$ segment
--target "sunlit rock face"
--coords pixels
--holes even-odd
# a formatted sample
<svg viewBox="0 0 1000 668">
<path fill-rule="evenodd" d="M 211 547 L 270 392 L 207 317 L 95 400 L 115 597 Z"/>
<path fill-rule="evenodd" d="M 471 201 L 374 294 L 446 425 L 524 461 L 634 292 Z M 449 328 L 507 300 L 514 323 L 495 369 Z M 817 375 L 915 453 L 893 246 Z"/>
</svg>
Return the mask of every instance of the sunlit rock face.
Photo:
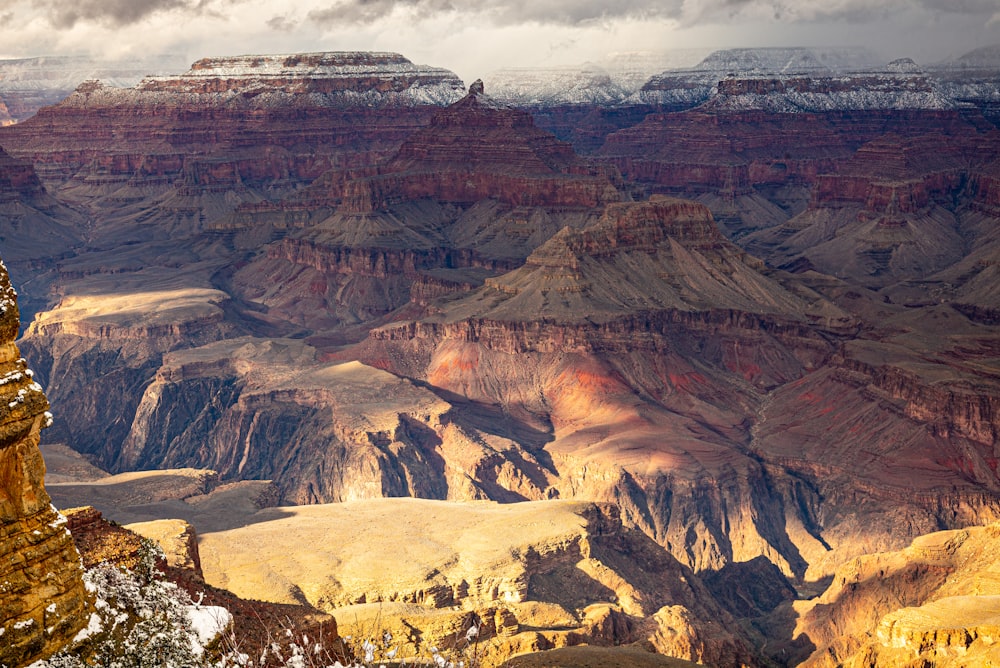
<svg viewBox="0 0 1000 668">
<path fill-rule="evenodd" d="M 721 237 L 705 207 L 689 201 L 654 198 L 648 202 L 610 205 L 601 220 L 581 231 L 563 230 L 531 255 L 522 268 L 493 279 L 467 298 L 450 300 L 440 313 L 419 321 L 378 327 L 356 353 L 367 362 L 478 402 L 504 406 L 505 413 L 550 435 L 544 447 L 558 473 L 551 492 L 564 497 L 609 499 L 621 504 L 625 516 L 695 569 L 713 569 L 764 554 L 788 574 L 818 578 L 846 557 L 900 545 L 900 532 L 914 536 L 945 522 L 955 527 L 997 517 L 997 484 L 989 465 L 995 430 L 994 384 L 989 380 L 932 383 L 904 370 L 911 364 L 898 345 L 876 339 L 855 342 L 857 322 L 831 302 L 761 265 Z M 859 453 L 884 443 L 887 449 L 874 464 Z M 934 491 L 948 484 L 947 511 Z M 894 404 L 869 401 L 874 391 Z M 914 461 L 922 462 L 919 476 L 911 476 Z"/>
<path fill-rule="evenodd" d="M 38 448 L 39 432 L 50 421 L 49 406 L 41 387 L 34 381 L 14 342 L 19 328 L 17 300 L 4 265 L 0 262 L 0 583 L 0 664 L 23 665 L 52 653 L 68 642 L 85 623 L 84 608 L 86 595 L 82 580 L 82 567 L 64 520 L 52 505 L 43 485 L 45 466 Z"/>
<path fill-rule="evenodd" d="M 664 654 L 715 665 L 753 665 L 755 657 L 738 630 L 726 623 L 731 619 L 697 577 L 639 531 L 623 527 L 615 507 L 579 502 L 551 501 L 513 504 L 445 503 L 414 499 L 382 499 L 363 502 L 261 510 L 245 526 L 201 536 L 201 554 L 207 580 L 237 593 L 280 601 L 306 601 L 337 616 L 341 634 L 359 633 L 376 619 L 403 644 L 416 633 L 426 642 L 445 647 L 456 634 L 464 635 L 471 620 L 477 620 L 486 664 L 497 665 L 512 655 L 543 648 L 585 644 L 611 646 L 643 641 Z M 301 537 L 294 547 L 284 538 L 291 535 Z"/>
<path fill-rule="evenodd" d="M 953 666 L 988 665 L 1000 658 L 995 639 L 1000 627 L 1000 590 L 995 574 L 999 558 L 997 544 L 1000 528 L 996 523 L 959 530 L 937 532 L 922 536 L 900 551 L 865 556 L 837 569 L 830 587 L 816 599 L 794 603 L 798 618 L 796 633 L 808 637 L 816 647 L 810 656 L 798 659 L 803 666 L 850 665 L 909 666 L 918 665 Z"/>
</svg>

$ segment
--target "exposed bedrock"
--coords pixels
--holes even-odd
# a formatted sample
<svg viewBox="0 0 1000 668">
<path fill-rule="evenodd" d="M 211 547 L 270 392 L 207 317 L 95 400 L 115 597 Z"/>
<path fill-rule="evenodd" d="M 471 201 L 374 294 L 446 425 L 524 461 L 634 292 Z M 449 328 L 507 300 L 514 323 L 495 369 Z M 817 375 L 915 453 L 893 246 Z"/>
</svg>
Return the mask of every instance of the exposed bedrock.
<svg viewBox="0 0 1000 668">
<path fill-rule="evenodd" d="M 554 471 L 545 459 L 537 459 L 532 447 L 512 440 L 502 420 L 481 425 L 463 417 L 461 410 L 412 383 L 358 363 L 319 363 L 314 349 L 300 341 L 237 339 L 167 354 L 152 383 L 146 386 L 114 465 L 126 469 L 182 465 L 213 468 L 225 479 L 273 479 L 286 502 L 310 503 L 397 496 L 448 499 L 489 499 L 505 501 L 546 498 Z"/>
<path fill-rule="evenodd" d="M 153 285 L 144 285 L 140 279 L 119 294 L 110 291 L 119 283 L 116 276 L 91 278 L 80 295 L 65 297 L 52 309 L 38 315 L 26 331 L 21 344 L 25 355 L 31 359 L 59 407 L 51 432 L 54 439 L 70 443 L 79 451 L 92 456 L 104 468 L 113 467 L 119 455 L 118 450 L 128 432 L 144 387 L 150 382 L 162 362 L 162 355 L 167 351 L 199 345 L 237 332 L 238 328 L 225 320 L 224 309 L 229 297 L 215 289 L 185 286 L 183 276 L 175 276 L 164 283 L 153 280 Z"/>
<path fill-rule="evenodd" d="M 4 265 L 0 261 L 0 582 L 0 662 L 6 665 L 24 665 L 55 652 L 70 640 L 85 623 L 86 592 L 83 585 L 80 559 L 65 525 L 65 520 L 52 505 L 43 485 L 45 465 L 38 447 L 40 430 L 50 423 L 49 404 L 14 342 L 19 326 L 16 297 Z"/>
<path fill-rule="evenodd" d="M 474 295 L 450 301 L 441 312 L 419 321 L 377 327 L 355 352 L 365 362 L 478 402 L 502 406 L 507 414 L 553 432 L 545 448 L 559 474 L 554 484 L 561 496 L 615 500 L 629 521 L 641 527 L 685 563 L 702 570 L 764 554 L 787 573 L 814 578 L 865 549 L 884 549 L 942 525 L 952 527 L 996 517 L 998 488 L 994 466 L 995 416 L 990 382 L 966 387 L 925 381 L 902 371 L 907 359 L 890 363 L 889 349 L 873 342 L 855 351 L 841 342 L 857 334 L 848 316 L 814 294 L 779 282 L 720 236 L 699 204 L 656 198 L 648 203 L 611 205 L 605 217 L 580 232 L 565 230 L 530 255 L 524 267 L 488 281 Z M 888 361 L 865 367 L 864 359 Z"/>
<path fill-rule="evenodd" d="M 809 637 L 817 649 L 810 655 L 797 657 L 801 666 L 860 665 L 913 666 L 924 665 L 947 666 L 988 665 L 999 658 L 995 641 L 998 626 L 998 585 L 995 577 L 998 524 L 924 534 L 899 551 L 863 556 L 838 568 L 828 589 L 818 598 L 793 603 L 798 618 L 794 633 Z"/>
<path fill-rule="evenodd" d="M 475 614 L 480 623 L 479 639 L 488 664 L 495 665 L 515 653 L 584 643 L 605 646 L 645 642 L 663 654 L 700 661 L 712 665 L 752 665 L 755 658 L 745 639 L 700 580 L 642 533 L 623 526 L 613 505 L 552 501 L 502 505 L 436 502 L 416 499 L 383 499 L 375 501 L 262 510 L 242 528 L 203 536 L 202 557 L 207 579 L 225 584 L 235 592 L 257 592 L 275 600 L 304 599 L 339 617 L 341 632 L 351 627 L 360 632 L 374 615 L 399 639 L 419 633 L 425 642 L 447 647 Z M 302 548 L 291 553 L 283 535 L 303 536 Z"/>
<path fill-rule="evenodd" d="M 251 183 L 255 177 L 276 176 L 288 186 L 301 185 L 329 169 L 363 167 L 392 154 L 407 135 L 427 123 L 435 109 L 462 97 L 463 83 L 449 71 L 417 65 L 392 53 L 324 53 L 273 56 L 203 59 L 182 75 L 148 77 L 133 87 L 121 88 L 94 82 L 85 83 L 59 104 L 43 109 L 33 118 L 4 130 L 0 142 L 17 156 L 32 159 L 47 183 L 66 185 L 66 195 L 81 199 L 137 197 L 145 189 L 161 187 L 178 171 L 177 157 L 182 157 L 186 168 L 218 158 L 238 163 L 241 176 Z"/>
</svg>

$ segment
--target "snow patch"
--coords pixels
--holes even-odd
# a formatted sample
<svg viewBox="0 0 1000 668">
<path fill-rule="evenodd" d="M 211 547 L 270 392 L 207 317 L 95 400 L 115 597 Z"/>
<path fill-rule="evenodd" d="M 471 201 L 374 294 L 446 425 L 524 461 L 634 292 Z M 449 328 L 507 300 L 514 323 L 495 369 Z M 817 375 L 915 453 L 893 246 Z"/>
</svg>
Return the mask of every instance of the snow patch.
<svg viewBox="0 0 1000 668">
<path fill-rule="evenodd" d="M 195 652 L 200 655 L 204 652 L 204 648 L 229 627 L 233 621 L 233 617 L 227 608 L 216 606 L 210 606 L 192 605 L 186 607 L 195 636 L 192 640 Z"/>
<path fill-rule="evenodd" d="M 79 631 L 73 638 L 73 642 L 76 643 L 81 642 L 94 635 L 103 631 L 103 627 L 100 615 L 94 611 L 90 616 L 87 626 Z"/>
</svg>

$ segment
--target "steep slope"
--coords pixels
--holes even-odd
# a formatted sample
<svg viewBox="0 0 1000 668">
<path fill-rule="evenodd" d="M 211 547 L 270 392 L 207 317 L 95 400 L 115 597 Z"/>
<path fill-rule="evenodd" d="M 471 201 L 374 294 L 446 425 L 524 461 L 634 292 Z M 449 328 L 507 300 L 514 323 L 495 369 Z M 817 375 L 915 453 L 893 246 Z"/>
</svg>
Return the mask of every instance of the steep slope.
<svg viewBox="0 0 1000 668">
<path fill-rule="evenodd" d="M 51 504 L 43 484 L 45 466 L 38 448 L 40 430 L 51 423 L 48 401 L 13 342 L 19 329 L 19 318 L 15 292 L 10 283 L 6 267 L 0 262 L 0 426 L 0 576 L 4 584 L 0 591 L 0 663 L 22 666 L 51 654 L 72 638 L 84 625 L 86 600 L 78 554 L 65 527 L 65 520 Z"/>
<path fill-rule="evenodd" d="M 246 299 L 265 305 L 270 313 L 311 327 L 347 325 L 377 319 L 412 300 L 426 301 L 427 296 L 478 286 L 487 273 L 516 267 L 528 254 L 566 224 L 578 228 L 593 218 L 595 206 L 620 199 L 615 171 L 596 167 L 578 158 L 568 145 L 536 127 L 529 114 L 495 103 L 475 84 L 468 96 L 435 114 L 427 127 L 412 134 L 390 160 L 365 173 L 330 173 L 273 211 L 298 206 L 303 210 L 326 206 L 333 213 L 271 245 L 266 255 L 235 274 L 234 286 Z M 270 215 L 263 207 L 246 213 L 240 225 L 253 227 L 257 217 Z"/>
<path fill-rule="evenodd" d="M 898 552 L 869 555 L 838 569 L 829 588 L 818 598 L 793 604 L 799 617 L 795 633 L 807 635 L 818 647 L 802 666 L 856 665 L 915 666 L 921 665 L 950 666 L 988 665 L 1000 658 L 994 640 L 998 627 L 997 540 L 1000 530 L 996 524 L 934 533 L 915 539 L 910 546 Z"/>
<path fill-rule="evenodd" d="M 765 553 L 790 574 L 805 568 L 786 533 L 783 519 L 776 525 L 756 523 L 761 508 L 781 506 L 781 484 L 745 453 L 747 415 L 756 409 L 760 392 L 798 377 L 821 362 L 832 349 L 820 332 L 848 331 L 852 323 L 843 313 L 814 294 L 786 288 L 759 273 L 753 261 L 722 238 L 704 206 L 679 200 L 655 199 L 647 203 L 612 205 L 599 222 L 577 233 L 566 229 L 533 253 L 524 267 L 493 280 L 475 294 L 443 305 L 443 313 L 415 323 L 388 326 L 375 330 L 357 353 L 367 362 L 425 381 L 442 390 L 504 407 L 504 411 L 531 424 L 551 425 L 554 440 L 545 446 L 559 474 L 555 484 L 562 496 L 618 500 L 630 522 L 636 523 L 685 563 L 701 569 Z M 712 508 L 697 513 L 689 503 Z"/>
<path fill-rule="evenodd" d="M 818 579 L 844 560 L 873 549 L 889 549 L 933 528 L 993 520 L 1000 509 L 1000 488 L 993 463 L 998 428 L 995 332 L 947 308 L 915 312 L 889 305 L 882 309 L 880 326 L 857 330 L 852 318 L 787 275 L 761 273 L 762 267 L 721 237 L 705 208 L 692 202 L 653 198 L 650 202 L 610 205 L 603 219 L 581 231 L 564 230 L 532 254 L 522 268 L 488 281 L 476 294 L 439 304 L 441 312 L 417 322 L 376 328 L 356 353 L 365 361 L 449 392 L 503 407 L 511 416 L 552 430 L 553 440 L 544 447 L 558 473 L 554 485 L 562 497 L 615 499 L 628 521 L 637 524 L 685 563 L 702 570 L 764 554 L 788 574 Z M 814 283 L 854 309 L 863 296 L 816 279 Z"/>
<path fill-rule="evenodd" d="M 27 330 L 20 346 L 35 366 L 60 409 L 51 434 L 56 441 L 70 443 L 79 451 L 91 455 L 104 466 L 110 466 L 129 428 L 144 387 L 154 375 L 166 351 L 200 345 L 240 333 L 240 327 L 225 318 L 229 296 L 210 287 L 202 271 L 190 266 L 187 274 L 154 266 L 145 270 L 120 273 L 97 274 L 62 283 L 64 294 L 51 309 L 38 314 Z"/>
<path fill-rule="evenodd" d="M 7 262 L 17 270 L 52 264 L 52 260 L 68 254 L 74 246 L 81 242 L 84 225 L 84 216 L 64 206 L 51 196 L 42 185 L 30 163 L 14 159 L 0 148 L 0 241 Z"/>
<path fill-rule="evenodd" d="M 849 159 L 836 167 L 834 173 L 817 175 L 809 208 L 784 224 L 743 238 L 744 247 L 777 266 L 792 266 L 798 262 L 869 287 L 883 287 L 904 279 L 923 279 L 963 259 L 967 244 L 954 202 L 962 195 L 975 163 L 991 152 L 987 147 L 1000 141 L 1000 136 L 978 134 L 969 126 L 965 132 L 946 137 L 930 132 L 904 136 L 890 132 L 864 145 Z"/>
<path fill-rule="evenodd" d="M 681 72 L 666 72 L 646 87 L 663 90 L 664 95 L 642 98 L 649 103 L 685 95 L 697 97 L 700 106 L 685 113 L 649 114 L 642 123 L 609 135 L 597 154 L 618 166 L 625 176 L 647 184 L 653 191 L 694 196 L 710 206 L 730 237 L 738 239 L 748 232 L 777 225 L 804 210 L 810 199 L 815 201 L 818 175 L 831 174 L 862 145 L 890 132 L 906 137 L 924 136 L 960 140 L 993 128 L 966 103 L 945 91 L 933 75 L 921 72 L 913 62 L 903 58 L 880 68 L 827 68 L 810 52 L 794 50 L 801 58 L 784 53 L 781 68 L 753 51 L 734 59 L 734 66 L 723 73 L 708 66 L 689 77 Z M 980 160 L 993 149 L 978 147 Z"/>
<path fill-rule="evenodd" d="M 318 362 L 315 349 L 299 341 L 240 338 L 167 354 L 135 409 L 134 420 L 120 448 L 108 443 L 100 454 L 116 470 L 196 466 L 216 469 L 224 480 L 271 479 L 287 503 L 311 503 L 402 496 L 442 499 L 490 499 L 507 502 L 547 497 L 551 473 L 544 460 L 537 460 L 528 439 L 512 440 L 516 432 L 499 421 L 480 430 L 461 404 L 457 406 L 412 383 L 358 363 Z"/>
</svg>

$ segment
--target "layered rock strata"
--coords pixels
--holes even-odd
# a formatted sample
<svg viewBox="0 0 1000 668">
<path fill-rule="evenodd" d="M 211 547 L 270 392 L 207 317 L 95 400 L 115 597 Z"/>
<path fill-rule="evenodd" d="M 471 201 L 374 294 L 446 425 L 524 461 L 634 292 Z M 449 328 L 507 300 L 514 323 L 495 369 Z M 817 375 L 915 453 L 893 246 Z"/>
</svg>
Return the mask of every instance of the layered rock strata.
<svg viewBox="0 0 1000 668">
<path fill-rule="evenodd" d="M 919 665 L 952 666 L 986 665 L 1000 658 L 995 640 L 998 632 L 998 583 L 996 578 L 998 525 L 993 524 L 924 535 L 902 551 L 868 555 L 838 569 L 829 588 L 817 599 L 793 603 L 799 617 L 795 634 L 809 637 L 817 648 L 801 665 L 811 666 L 848 665 Z"/>
<path fill-rule="evenodd" d="M 43 186 L 31 164 L 27 161 L 14 159 L 0 147 L 0 244 L 3 248 L 6 261 L 19 272 L 51 265 L 55 260 L 67 255 L 81 242 L 85 217 L 57 201 Z"/>
<path fill-rule="evenodd" d="M 327 327 L 376 320 L 411 301 L 424 301 L 421 293 L 430 282 L 447 289 L 449 284 L 477 286 L 486 273 L 510 269 L 566 224 L 578 228 L 593 219 L 596 207 L 621 198 L 617 173 L 579 159 L 568 145 L 536 127 L 527 113 L 497 103 L 479 89 L 434 115 L 428 127 L 411 134 L 393 158 L 371 170 L 349 173 L 329 173 L 289 200 L 308 206 L 327 205 L 333 214 L 302 229 L 296 229 L 270 247 L 267 254 L 235 275 L 235 286 L 249 300 L 267 305 L 274 312 L 311 327 Z M 262 208 L 254 212 L 243 209 L 243 226 L 269 213 Z M 292 290 L 270 291 L 267 284 L 277 284 Z M 272 279 L 262 285 L 261 274 Z"/>
<path fill-rule="evenodd" d="M 579 232 L 564 230 L 533 253 L 523 267 L 493 280 L 468 298 L 453 300 L 442 314 L 414 323 L 393 325 L 374 330 L 358 354 L 368 362 L 486 404 L 498 404 L 517 419 L 552 430 L 553 441 L 545 446 L 560 476 L 553 482 L 561 496 L 612 499 L 621 504 L 628 520 L 640 526 L 685 563 L 699 569 L 719 567 L 728 560 L 750 559 L 752 551 L 763 550 L 790 574 L 803 566 L 784 529 L 754 524 L 750 507 L 781 504 L 782 486 L 743 453 L 740 412 L 756 405 L 758 392 L 792 380 L 821 363 L 831 349 L 814 328 L 849 332 L 851 319 L 814 293 L 795 292 L 760 274 L 755 263 L 720 235 L 704 206 L 680 200 L 656 199 L 646 203 L 611 205 L 599 222 Z M 687 502 L 711 504 L 725 520 L 700 524 L 708 514 L 686 509 Z M 698 542 L 683 518 L 699 516 Z M 719 468 L 734 472 L 722 480 Z M 722 403 L 720 396 L 739 397 Z"/>
<path fill-rule="evenodd" d="M 178 57 L 169 55 L 134 58 L 126 62 L 99 60 L 85 56 L 49 56 L 0 60 L 0 96 L 8 109 L 11 122 L 21 122 L 29 118 L 41 108 L 57 103 L 69 95 L 84 81 L 99 79 L 109 84 L 124 87 L 133 85 L 151 73 L 165 73 L 183 68 L 186 63 Z"/>
<path fill-rule="evenodd" d="M 985 337 L 981 362 L 988 368 L 991 335 L 949 310 L 934 315 L 933 334 L 906 310 L 888 308 L 885 331 L 855 343 L 857 321 L 801 285 L 778 280 L 720 236 L 705 208 L 692 202 L 655 198 L 646 203 L 611 205 L 603 219 L 581 231 L 564 230 L 532 254 L 522 268 L 493 279 L 471 296 L 451 300 L 441 313 L 417 322 L 376 328 L 356 354 L 372 364 L 480 402 L 499 405 L 525 422 L 551 428 L 553 440 L 544 446 L 560 475 L 554 483 L 561 497 L 614 499 L 626 517 L 696 570 L 765 555 L 789 574 L 820 578 L 842 560 L 868 550 L 899 547 L 905 540 L 940 525 L 955 526 L 994 519 L 1000 509 L 992 451 L 996 440 L 995 380 L 972 360 L 958 378 L 954 348 L 976 336 Z"/>
<path fill-rule="evenodd" d="M 808 209 L 783 224 L 749 236 L 740 242 L 749 250 L 762 256 L 774 265 L 789 266 L 807 260 L 809 266 L 877 289 L 901 280 L 924 279 L 959 262 L 965 256 L 969 226 L 962 221 L 967 214 L 954 203 L 970 196 L 966 185 L 982 168 L 976 163 L 990 152 L 983 149 L 1000 141 L 996 133 L 977 133 L 971 125 L 963 132 L 956 132 L 945 141 L 943 136 L 928 131 L 906 137 L 892 132 L 863 145 L 850 159 L 837 166 L 833 172 L 816 176 Z M 987 180 L 973 181 L 974 202 L 989 201 Z"/>
<path fill-rule="evenodd" d="M 132 87 L 123 88 L 87 81 L 62 102 L 7 130 L 0 142 L 16 156 L 30 158 L 45 183 L 65 197 L 93 209 L 93 237 L 110 236 L 105 243 L 121 243 L 200 230 L 206 223 L 229 216 L 239 204 L 251 205 L 283 197 L 329 169 L 365 167 L 392 154 L 409 133 L 426 124 L 435 109 L 462 97 L 462 82 L 446 70 L 414 65 L 400 55 L 383 53 L 322 53 L 203 59 L 182 75 L 149 77 Z M 122 226 L 141 226 L 142 232 L 133 238 L 120 238 Z"/>
<path fill-rule="evenodd" d="M 749 665 L 754 660 L 740 636 L 724 626 L 727 617 L 697 578 L 639 532 L 624 529 L 614 509 L 582 503 L 544 502 L 506 505 L 452 504 L 411 499 L 385 499 L 371 502 L 263 510 L 243 528 L 202 535 L 201 553 L 207 579 L 234 590 L 281 601 L 305 600 L 339 616 L 341 633 L 364 633 L 376 619 L 399 640 L 401 657 L 412 651 L 406 639 L 448 648 L 477 619 L 484 661 L 496 665 L 515 653 L 584 643 L 608 646 L 640 641 L 652 643 L 660 653 L 715 665 Z M 296 549 L 287 537 L 296 536 Z"/>
<path fill-rule="evenodd" d="M 132 422 L 121 417 L 135 410 L 145 386 L 155 374 L 165 352 L 199 345 L 240 332 L 240 327 L 226 319 L 228 295 L 206 286 L 194 272 L 186 275 L 158 268 L 124 274 L 97 274 L 68 284 L 76 288 L 53 308 L 37 316 L 26 332 L 21 349 L 31 358 L 40 377 L 51 387 L 50 395 L 64 407 L 52 430 L 55 441 L 71 442 L 78 451 L 95 456 L 95 462 L 106 468 L 111 467 Z M 98 368 L 103 370 L 95 379 L 90 372 Z"/>
<path fill-rule="evenodd" d="M 143 391 L 132 426 L 112 464 L 116 470 L 193 464 L 218 470 L 223 480 L 272 479 L 286 502 L 311 503 L 402 496 L 442 499 L 489 499 L 507 502 L 545 498 L 553 473 L 544 460 L 537 460 L 531 446 L 516 442 L 502 424 L 481 424 L 463 416 L 463 406 L 455 406 L 410 382 L 359 363 L 324 363 L 317 359 L 316 350 L 300 341 L 244 338 L 167 354 L 152 383 Z"/>
<path fill-rule="evenodd" d="M 66 528 L 66 521 L 51 504 L 43 485 L 45 466 L 38 448 L 39 431 L 51 422 L 48 402 L 13 342 L 19 330 L 19 320 L 15 294 L 4 266 L 0 262 L 0 565 L 0 664 L 23 665 L 52 653 L 68 642 L 85 623 L 84 608 L 86 601 L 80 559 Z"/>
</svg>

